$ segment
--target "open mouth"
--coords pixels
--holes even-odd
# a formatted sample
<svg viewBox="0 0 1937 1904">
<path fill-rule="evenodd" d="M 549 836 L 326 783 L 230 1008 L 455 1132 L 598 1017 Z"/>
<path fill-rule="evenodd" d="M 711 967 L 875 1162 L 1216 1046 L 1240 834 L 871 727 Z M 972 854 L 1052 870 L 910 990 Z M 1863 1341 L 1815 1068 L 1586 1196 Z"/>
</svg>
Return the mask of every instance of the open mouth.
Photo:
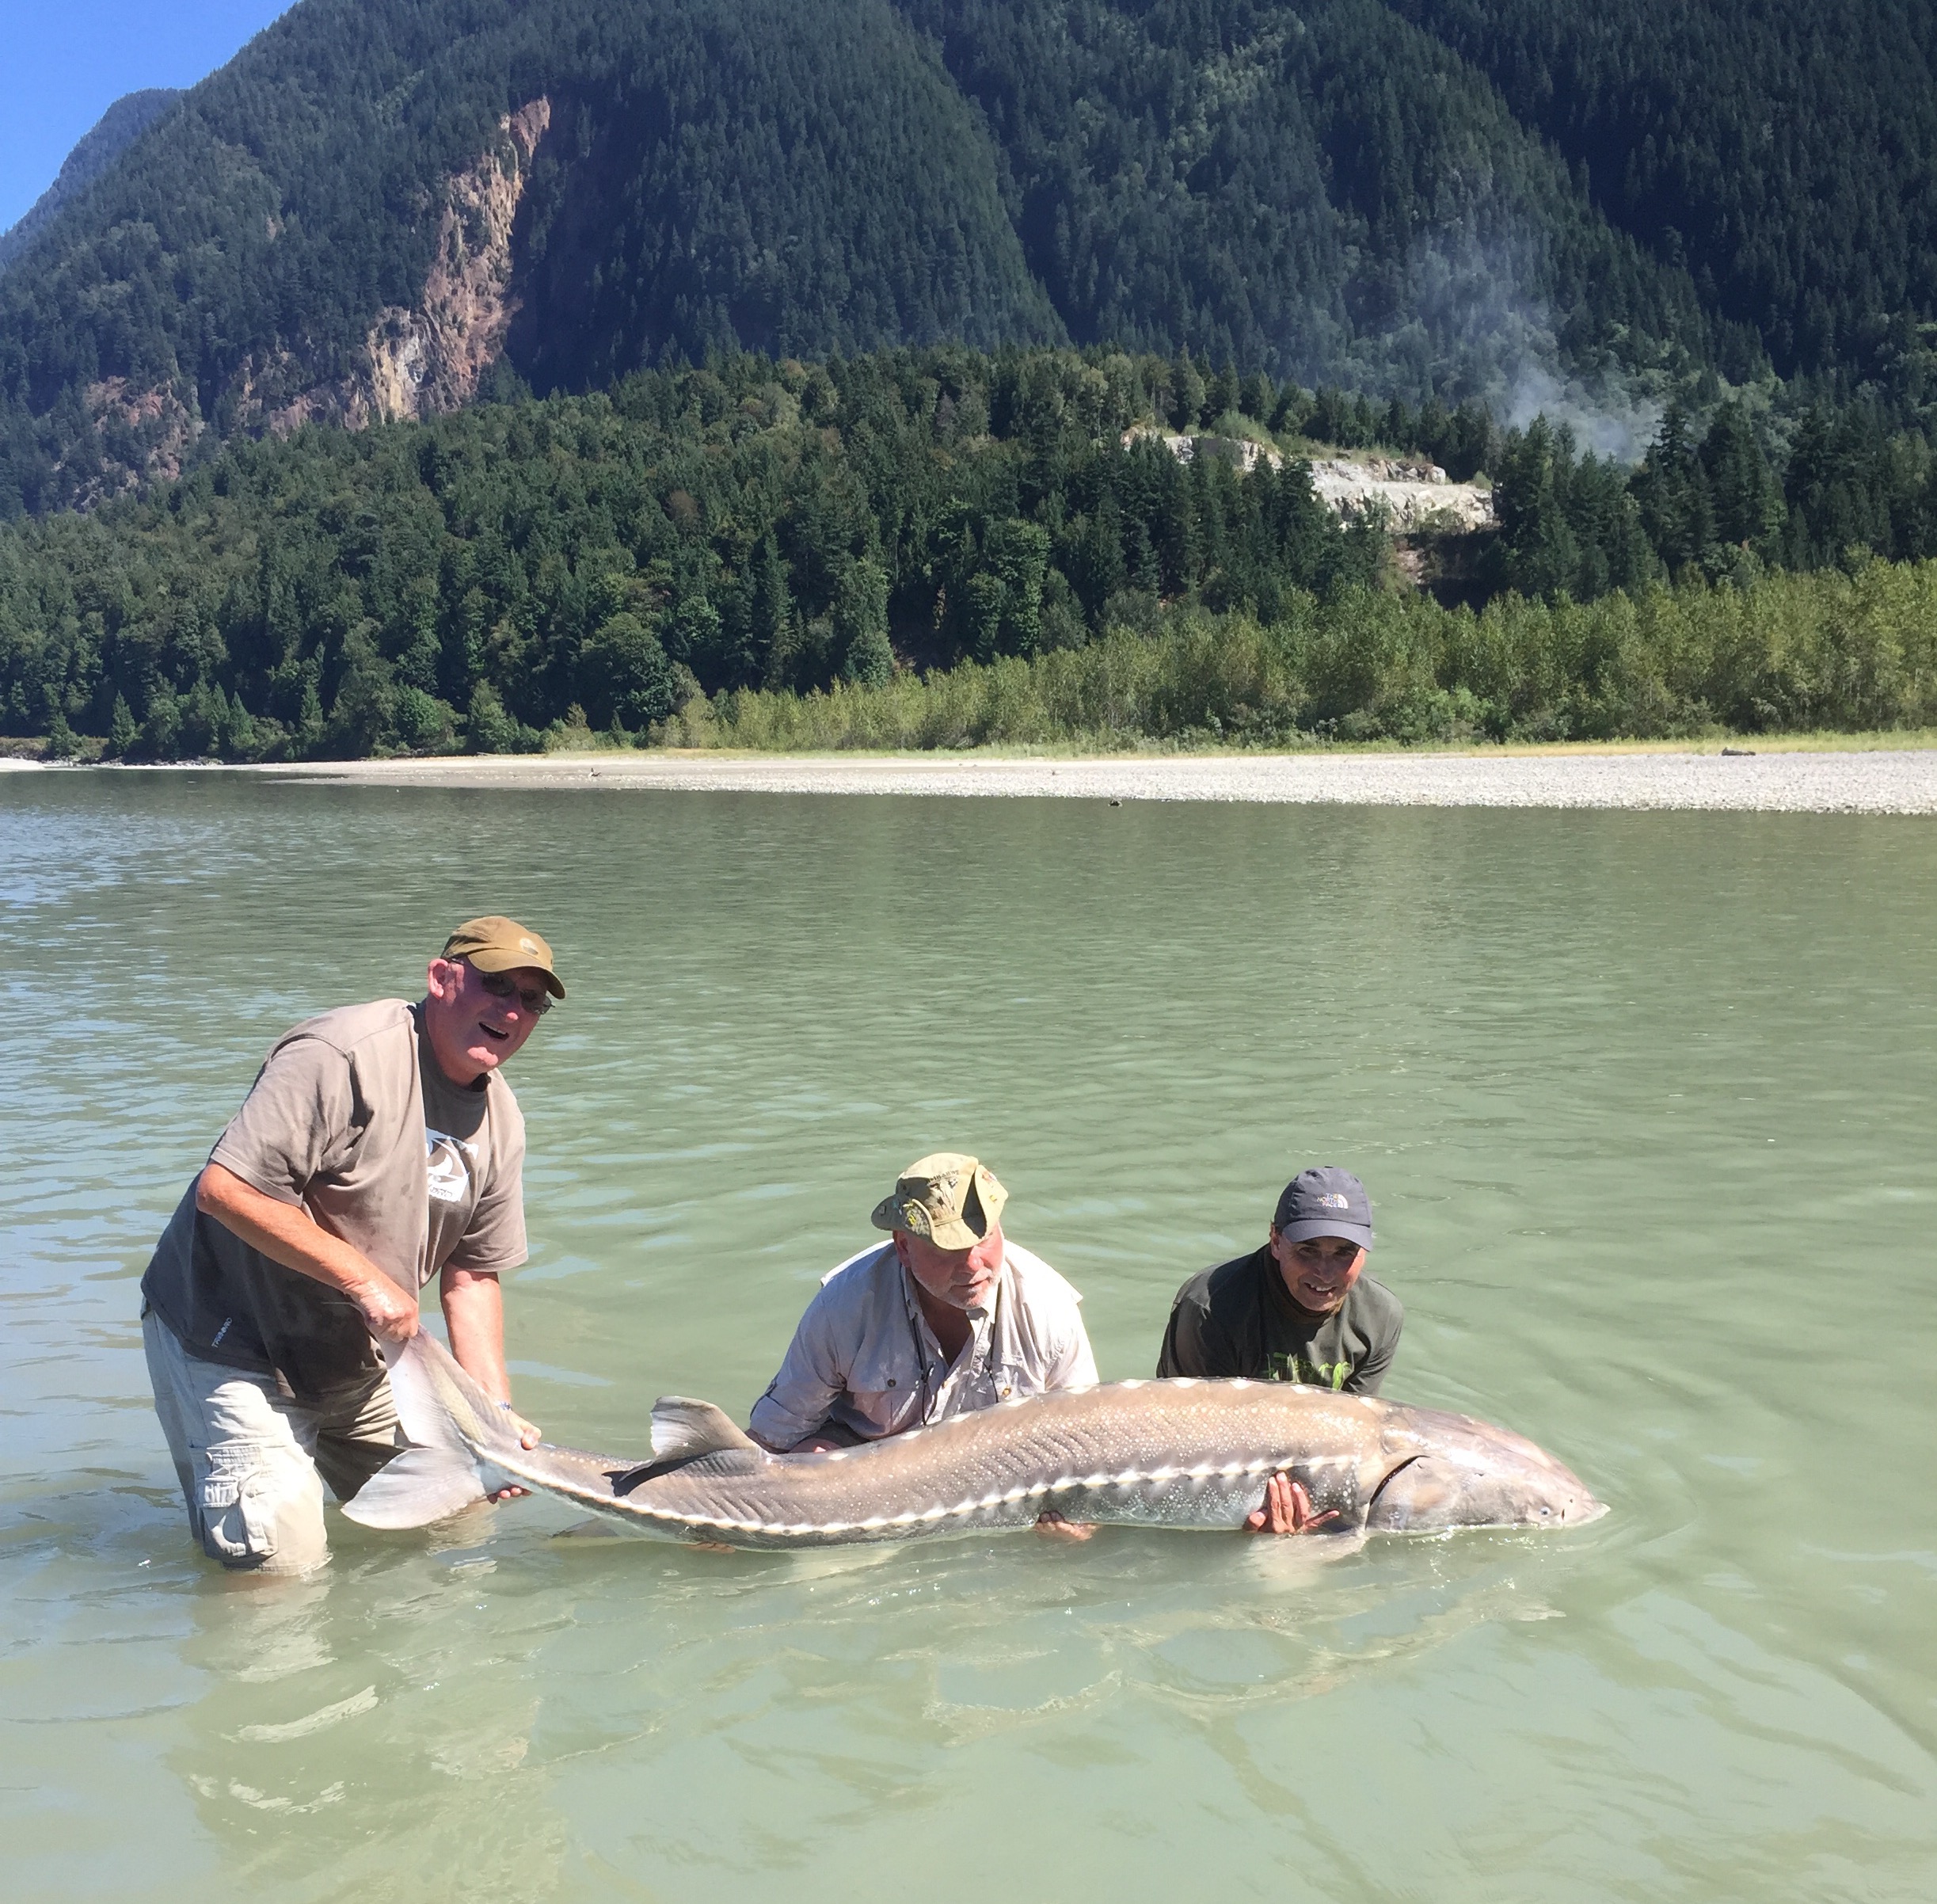
<svg viewBox="0 0 1937 1904">
<path fill-rule="evenodd" d="M 492 1043 L 501 1043 L 506 1041 L 511 1035 L 509 1030 L 498 1030 L 480 1020 L 478 1027 Z"/>
</svg>

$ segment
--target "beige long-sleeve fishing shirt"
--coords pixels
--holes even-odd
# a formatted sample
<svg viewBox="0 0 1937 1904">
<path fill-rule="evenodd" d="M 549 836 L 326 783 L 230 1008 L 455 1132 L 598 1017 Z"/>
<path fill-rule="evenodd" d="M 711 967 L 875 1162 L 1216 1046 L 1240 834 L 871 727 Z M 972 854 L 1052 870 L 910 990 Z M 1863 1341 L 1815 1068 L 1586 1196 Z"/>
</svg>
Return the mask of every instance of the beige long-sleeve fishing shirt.
<svg viewBox="0 0 1937 1904">
<path fill-rule="evenodd" d="M 783 1450 L 819 1432 L 876 1439 L 1018 1396 L 1095 1384 L 1098 1375 L 1080 1313 L 1081 1297 L 1069 1283 L 1035 1254 L 1005 1239 L 1004 1267 L 986 1308 L 969 1310 L 970 1340 L 951 1364 L 923 1316 L 915 1288 L 889 1241 L 860 1251 L 830 1271 L 803 1316 L 780 1369 L 751 1413 L 750 1431 L 767 1445 Z"/>
</svg>

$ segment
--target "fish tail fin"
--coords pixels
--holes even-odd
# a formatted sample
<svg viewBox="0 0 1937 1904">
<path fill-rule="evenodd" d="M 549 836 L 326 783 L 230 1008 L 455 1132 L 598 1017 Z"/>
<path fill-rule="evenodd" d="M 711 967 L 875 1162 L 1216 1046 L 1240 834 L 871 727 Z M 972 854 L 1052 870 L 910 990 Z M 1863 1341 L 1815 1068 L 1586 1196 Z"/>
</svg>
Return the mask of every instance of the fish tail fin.
<svg viewBox="0 0 1937 1904">
<path fill-rule="evenodd" d="M 421 1332 L 406 1344 L 385 1346 L 393 1398 L 409 1445 L 343 1505 L 347 1517 L 373 1529 L 396 1529 L 425 1526 L 487 1496 L 486 1455 L 494 1441 L 516 1444 L 482 1392 L 435 1339 Z"/>
<path fill-rule="evenodd" d="M 403 1450 L 342 1505 L 347 1518 L 371 1528 L 389 1530 L 418 1528 L 442 1520 L 486 1498 L 479 1465 L 470 1456 L 458 1457 L 445 1449 L 413 1447 Z"/>
</svg>

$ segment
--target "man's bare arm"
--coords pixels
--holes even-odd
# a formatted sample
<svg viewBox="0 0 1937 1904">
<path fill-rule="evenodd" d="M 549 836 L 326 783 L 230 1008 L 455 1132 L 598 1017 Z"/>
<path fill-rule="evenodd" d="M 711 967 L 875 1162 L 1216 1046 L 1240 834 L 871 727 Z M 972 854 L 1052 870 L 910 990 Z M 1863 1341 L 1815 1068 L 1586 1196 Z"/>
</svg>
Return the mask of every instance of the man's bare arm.
<svg viewBox="0 0 1937 1904">
<path fill-rule="evenodd" d="M 502 1290 L 496 1273 L 479 1273 L 446 1266 L 440 1276 L 440 1295 L 454 1357 L 493 1400 L 506 1406 L 510 1401 L 510 1383 L 504 1354 Z M 535 1446 L 541 1438 L 538 1428 L 508 1408 L 508 1418 L 525 1447 Z"/>
<path fill-rule="evenodd" d="M 421 1326 L 415 1299 L 352 1245 L 320 1227 L 303 1205 L 286 1203 L 261 1191 L 217 1163 L 206 1165 L 196 1182 L 196 1208 L 279 1265 L 337 1290 L 353 1300 L 372 1333 L 397 1341 L 409 1340 Z"/>
</svg>

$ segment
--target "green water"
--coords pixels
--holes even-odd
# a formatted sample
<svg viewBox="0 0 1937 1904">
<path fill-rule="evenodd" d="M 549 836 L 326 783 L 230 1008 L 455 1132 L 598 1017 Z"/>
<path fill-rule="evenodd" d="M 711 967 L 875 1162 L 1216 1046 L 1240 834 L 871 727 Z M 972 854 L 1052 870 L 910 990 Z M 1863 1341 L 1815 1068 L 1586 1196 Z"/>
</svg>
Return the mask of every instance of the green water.
<svg viewBox="0 0 1937 1904">
<path fill-rule="evenodd" d="M 504 1899 L 953 1898 L 1925 1899 L 1937 1891 L 1937 1487 L 1931 1467 L 1935 832 L 1924 821 L 360 790 L 187 775 L 71 775 L 0 781 L 0 901 L 9 1017 L 0 1276 L 0 1801 L 10 1897 L 44 1899 L 489 1896 Z M 553 938 L 572 989 L 512 1071 L 530 1123 L 531 1262 L 510 1289 L 510 1345 L 521 1406 L 561 1440 L 637 1451 L 658 1392 L 707 1395 L 744 1417 L 820 1271 L 868 1239 L 865 1215 L 899 1164 L 940 1146 L 978 1149 L 1011 1190 L 1007 1228 L 1079 1284 L 1104 1377 L 1149 1373 L 1170 1293 L 1185 1274 L 1259 1240 L 1276 1188 L 1307 1160 L 1357 1167 L 1378 1204 L 1377 1269 L 1410 1313 L 1388 1393 L 1510 1422 L 1571 1461 L 1614 1510 L 1582 1532 L 1334 1545 L 1106 1530 L 1075 1551 L 1020 1535 L 798 1559 L 555 1537 L 572 1516 L 527 1501 L 422 1536 L 373 1534 L 333 1517 L 333 1564 L 299 1585 L 230 1580 L 191 1552 L 144 1383 L 134 1285 L 156 1231 L 281 1028 L 320 1007 L 414 988 L 447 923 L 485 908 L 517 912 Z"/>
</svg>

